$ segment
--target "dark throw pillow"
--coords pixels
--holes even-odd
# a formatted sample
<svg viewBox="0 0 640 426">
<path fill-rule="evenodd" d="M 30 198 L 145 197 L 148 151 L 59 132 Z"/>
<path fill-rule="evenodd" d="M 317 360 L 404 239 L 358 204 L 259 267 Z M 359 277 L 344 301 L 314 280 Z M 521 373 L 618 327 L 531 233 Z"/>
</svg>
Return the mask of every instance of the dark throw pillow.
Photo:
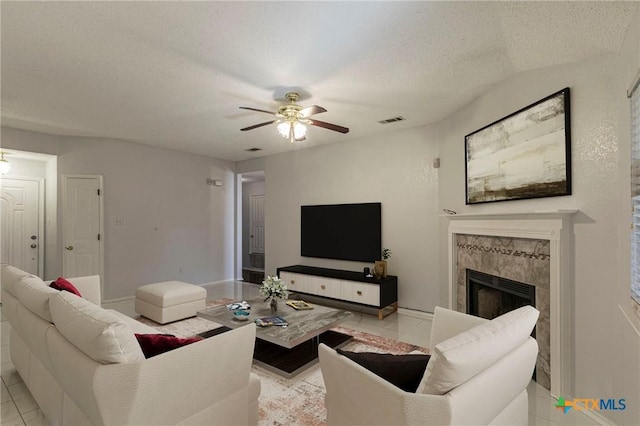
<svg viewBox="0 0 640 426">
<path fill-rule="evenodd" d="M 415 393 L 420 383 L 431 355 L 421 354 L 412 354 L 398 355 L 383 353 L 359 352 L 350 352 L 337 349 L 337 352 L 353 361 L 375 374 L 391 383 L 404 391 Z"/>
<path fill-rule="evenodd" d="M 197 342 L 204 339 L 199 337 L 185 338 L 180 338 L 170 334 L 142 334 L 134 333 L 146 358 L 149 358 L 189 344 Z"/>
<path fill-rule="evenodd" d="M 59 278 L 52 282 L 49 286 L 57 290 L 63 291 L 67 291 L 76 295 L 82 298 L 82 296 L 78 289 L 70 282 L 63 277 L 59 277 Z"/>
</svg>

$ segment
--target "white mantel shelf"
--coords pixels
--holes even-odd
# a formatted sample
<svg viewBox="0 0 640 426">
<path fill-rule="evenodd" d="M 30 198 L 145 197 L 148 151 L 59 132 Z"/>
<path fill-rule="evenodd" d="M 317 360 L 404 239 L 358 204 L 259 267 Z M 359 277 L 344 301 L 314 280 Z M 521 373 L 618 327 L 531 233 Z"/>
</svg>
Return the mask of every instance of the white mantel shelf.
<svg viewBox="0 0 640 426">
<path fill-rule="evenodd" d="M 452 214 L 440 214 L 439 217 L 446 217 L 453 220 L 486 219 L 520 218 L 534 217 L 537 218 L 553 218 L 569 216 L 578 213 L 580 210 L 564 209 L 560 209 L 558 210 L 551 210 L 527 212 L 497 213 L 474 213 Z"/>
<path fill-rule="evenodd" d="M 571 313 L 568 307 L 572 306 L 571 292 L 573 287 L 573 276 L 571 267 L 573 256 L 572 238 L 573 230 L 573 216 L 580 210 L 559 209 L 552 210 L 525 212 L 439 215 L 450 219 L 448 229 L 449 275 L 449 307 L 454 310 L 457 297 L 457 286 L 454 278 L 456 273 L 456 250 L 455 239 L 457 234 L 481 235 L 486 236 L 539 239 L 548 240 L 550 244 L 550 348 L 551 386 L 550 393 L 555 396 L 571 394 L 570 366 L 572 358 L 569 344 L 572 326 Z"/>
</svg>

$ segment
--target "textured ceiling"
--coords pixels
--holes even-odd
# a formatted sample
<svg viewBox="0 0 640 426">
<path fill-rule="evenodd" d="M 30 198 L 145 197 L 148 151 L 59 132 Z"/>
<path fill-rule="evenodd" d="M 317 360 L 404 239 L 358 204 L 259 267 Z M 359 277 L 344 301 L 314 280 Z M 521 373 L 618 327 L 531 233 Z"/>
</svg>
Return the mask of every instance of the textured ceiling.
<svg viewBox="0 0 640 426">
<path fill-rule="evenodd" d="M 242 160 L 307 147 L 340 142 L 390 130 L 427 124 L 444 118 L 513 74 L 618 51 L 638 2 L 4 2 L 0 3 L 1 25 L 1 119 L 4 126 L 62 135 L 97 136 L 122 139 L 230 160 Z M 289 89 L 297 89 L 302 95 L 301 106 L 317 104 L 329 110 L 316 118 L 351 128 L 346 135 L 315 127 L 310 127 L 306 141 L 293 145 L 278 135 L 274 125 L 244 132 L 238 129 L 272 119 L 268 114 L 237 109 L 240 105 L 275 111 Z M 377 121 L 398 116 L 407 120 L 382 126 Z M 253 147 L 263 148 L 254 154 L 244 150 Z"/>
</svg>

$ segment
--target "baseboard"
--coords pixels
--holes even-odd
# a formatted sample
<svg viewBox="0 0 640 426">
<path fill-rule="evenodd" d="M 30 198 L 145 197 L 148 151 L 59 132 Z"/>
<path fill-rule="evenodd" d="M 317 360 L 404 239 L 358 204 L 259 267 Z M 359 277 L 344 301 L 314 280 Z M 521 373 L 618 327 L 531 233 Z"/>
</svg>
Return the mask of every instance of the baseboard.
<svg viewBox="0 0 640 426">
<path fill-rule="evenodd" d="M 103 300 L 101 302 L 102 304 L 115 303 L 131 300 L 135 298 L 135 296 L 130 296 L 126 297 L 113 299 Z"/>
<path fill-rule="evenodd" d="M 399 308 L 397 313 L 404 315 L 413 317 L 421 319 L 432 320 L 433 320 L 433 313 L 421 311 L 405 308 Z"/>
</svg>

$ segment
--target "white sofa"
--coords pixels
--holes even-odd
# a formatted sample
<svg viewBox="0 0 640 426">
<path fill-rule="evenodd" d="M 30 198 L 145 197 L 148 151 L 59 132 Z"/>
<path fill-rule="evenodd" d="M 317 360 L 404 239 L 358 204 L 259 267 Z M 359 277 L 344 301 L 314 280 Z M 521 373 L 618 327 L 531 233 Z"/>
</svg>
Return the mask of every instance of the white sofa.
<svg viewBox="0 0 640 426">
<path fill-rule="evenodd" d="M 100 308 L 100 281 L 98 276 L 68 279 L 82 294 L 82 299 L 66 291 L 57 291 L 47 286 L 39 278 L 9 266 L 2 269 L 2 309 L 11 325 L 10 350 L 12 362 L 51 425 L 164 425 L 182 424 L 215 425 L 257 424 L 260 381 L 250 373 L 255 339 L 255 326 L 249 325 L 146 359 L 134 335 L 159 332 L 117 312 Z"/>
<path fill-rule="evenodd" d="M 430 341 L 431 355 L 426 370 L 416 393 L 406 392 L 323 344 L 319 349 L 320 364 L 326 388 L 327 425 L 479 425 L 485 424 L 504 425 L 528 425 L 528 398 L 526 389 L 531 379 L 538 351 L 537 342 L 530 335 L 540 313 L 528 305 L 490 321 L 439 307 L 434 312 Z"/>
</svg>

